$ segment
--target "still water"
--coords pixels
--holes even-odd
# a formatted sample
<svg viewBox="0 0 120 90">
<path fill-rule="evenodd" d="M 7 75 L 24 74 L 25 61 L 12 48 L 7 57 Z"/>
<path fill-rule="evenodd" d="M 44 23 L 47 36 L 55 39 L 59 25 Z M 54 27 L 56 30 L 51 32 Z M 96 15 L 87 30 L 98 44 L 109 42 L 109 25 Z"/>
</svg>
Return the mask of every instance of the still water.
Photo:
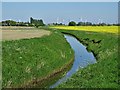
<svg viewBox="0 0 120 90">
<path fill-rule="evenodd" d="M 60 84 L 64 82 L 69 78 L 76 72 L 81 68 L 83 68 L 90 64 L 92 64 L 96 63 L 96 60 L 92 52 L 88 52 L 85 46 L 79 42 L 76 38 L 70 35 L 64 34 L 64 36 L 69 44 L 70 44 L 71 48 L 73 49 L 75 54 L 74 61 L 72 68 L 68 71 L 66 75 L 60 79 L 54 84 L 50 86 L 50 88 L 54 88 Z"/>
</svg>

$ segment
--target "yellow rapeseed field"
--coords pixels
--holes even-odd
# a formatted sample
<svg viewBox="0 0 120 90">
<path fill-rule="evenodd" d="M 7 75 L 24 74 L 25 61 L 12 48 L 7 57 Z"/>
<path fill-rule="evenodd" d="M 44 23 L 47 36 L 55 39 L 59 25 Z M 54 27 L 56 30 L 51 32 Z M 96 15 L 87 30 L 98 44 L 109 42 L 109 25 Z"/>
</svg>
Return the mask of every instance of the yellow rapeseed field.
<svg viewBox="0 0 120 90">
<path fill-rule="evenodd" d="M 63 29 L 70 30 L 77 30 L 88 31 L 97 32 L 110 33 L 118 34 L 118 26 L 53 26 L 49 28 Z"/>
</svg>

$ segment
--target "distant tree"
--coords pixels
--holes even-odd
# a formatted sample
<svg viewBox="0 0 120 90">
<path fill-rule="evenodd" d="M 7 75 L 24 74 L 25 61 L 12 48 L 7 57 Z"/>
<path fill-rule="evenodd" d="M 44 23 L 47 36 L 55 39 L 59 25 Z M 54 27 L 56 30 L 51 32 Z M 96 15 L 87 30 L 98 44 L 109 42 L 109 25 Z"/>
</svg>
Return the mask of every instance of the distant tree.
<svg viewBox="0 0 120 90">
<path fill-rule="evenodd" d="M 44 24 L 42 19 L 38 20 L 36 19 L 32 19 L 34 18 L 30 17 L 30 25 L 33 25 L 37 27 L 42 26 L 46 25 Z"/>
<path fill-rule="evenodd" d="M 106 26 L 106 23 L 99 23 L 99 26 Z"/>
<path fill-rule="evenodd" d="M 35 26 L 33 24 L 29 23 L 28 22 L 28 26 Z"/>
<path fill-rule="evenodd" d="M 44 24 L 42 19 L 40 20 L 38 20 L 40 26 L 44 26 L 46 24 Z"/>
<path fill-rule="evenodd" d="M 58 25 L 58 23 L 52 23 L 52 25 Z"/>
<path fill-rule="evenodd" d="M 92 24 L 92 26 L 98 26 L 96 24 Z"/>
<path fill-rule="evenodd" d="M 59 25 L 63 25 L 61 22 Z"/>
<path fill-rule="evenodd" d="M 30 18 L 30 22 L 32 25 L 33 21 L 33 18 L 31 16 Z"/>
<path fill-rule="evenodd" d="M 10 20 L 5 20 L 7 21 L 2 21 L 2 26 L 16 26 L 16 21 Z"/>
<path fill-rule="evenodd" d="M 0 26 L 2 26 L 2 22 L 0 22 Z"/>
<path fill-rule="evenodd" d="M 111 24 L 114 26 L 120 26 L 120 24 Z"/>
<path fill-rule="evenodd" d="M 49 24 L 49 25 L 60 26 L 58 25 L 62 26 L 60 25 L 66 25 L 62 23 L 51 23 L 53 24 Z"/>
<path fill-rule="evenodd" d="M 78 22 L 77 26 L 85 26 L 85 22 Z"/>
<path fill-rule="evenodd" d="M 72 21 L 70 22 L 69 22 L 68 26 L 76 26 L 76 22 Z"/>
<path fill-rule="evenodd" d="M 85 25 L 88 26 L 92 26 L 92 23 L 90 22 L 86 22 Z"/>
<path fill-rule="evenodd" d="M 90 22 L 78 22 L 77 26 L 92 26 L 92 23 Z"/>
<path fill-rule="evenodd" d="M 18 26 L 29 26 L 27 24 L 23 22 L 19 22 Z"/>
<path fill-rule="evenodd" d="M 111 24 L 107 24 L 107 26 L 111 26 Z"/>
</svg>

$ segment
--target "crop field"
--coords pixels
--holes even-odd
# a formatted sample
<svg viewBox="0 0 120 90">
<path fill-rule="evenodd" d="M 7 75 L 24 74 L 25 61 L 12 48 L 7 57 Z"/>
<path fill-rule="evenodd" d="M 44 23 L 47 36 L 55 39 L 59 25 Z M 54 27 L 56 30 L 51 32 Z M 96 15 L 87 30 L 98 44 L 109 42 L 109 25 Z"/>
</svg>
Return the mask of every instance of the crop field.
<svg viewBox="0 0 120 90">
<path fill-rule="evenodd" d="M 12 37 L 11 40 L 6 39 L 7 36 L 3 36 L 4 38 L 4 40 L 2 42 L 2 69 L 2 80 L 3 80 L 2 84 L 3 88 L 7 88 L 14 87 L 18 88 L 19 87 L 32 87 L 42 82 L 39 82 L 39 81 L 43 80 L 43 82 L 46 81 L 49 83 L 51 82 L 47 80 L 47 77 L 51 75 L 57 71 L 61 68 L 68 64 L 73 57 L 73 51 L 72 51 L 70 46 L 65 39 L 61 33 L 57 31 L 53 32 L 48 31 L 44 32 L 46 33 L 50 32 L 51 34 L 46 36 L 42 36 L 42 38 L 39 33 L 42 30 L 36 31 L 30 31 L 30 35 L 31 33 L 33 34 L 32 39 L 31 36 L 27 36 L 30 38 L 25 38 L 23 39 L 24 36 L 22 35 L 27 34 L 29 33 L 28 29 L 26 32 L 24 28 L 23 27 L 24 31 L 19 31 L 21 30 L 15 31 L 13 31 L 3 30 L 3 35 L 5 35 L 9 33 L 11 36 Z M 15 38 L 13 41 L 13 37 L 15 33 L 16 34 Z M 18 36 L 20 38 L 16 40 L 15 40 Z M 37 86 L 39 87 L 43 86 L 42 84 L 41 86 Z M 23 36 L 19 36 L 19 34 L 21 35 Z M 34 39 L 33 37 L 34 35 L 35 37 Z M 37 32 L 38 34 L 36 34 Z M 37 35 L 37 37 L 35 36 Z M 41 37 L 38 37 L 39 36 Z"/>
<path fill-rule="evenodd" d="M 0 29 L 5 30 L 35 30 L 37 28 L 31 27 L 19 26 L 0 26 Z"/>
<path fill-rule="evenodd" d="M 106 27 L 89 27 L 89 30 L 92 30 L 90 31 L 86 30 L 82 30 L 81 28 L 86 28 L 88 29 L 88 27 L 70 27 L 66 26 L 67 27 L 61 27 L 61 26 L 59 27 L 55 27 L 55 29 L 58 28 L 59 31 L 73 35 L 77 37 L 81 43 L 82 43 L 86 46 L 88 50 L 93 52 L 97 60 L 97 63 L 94 64 L 82 69 L 80 69 L 70 78 L 65 82 L 58 86 L 57 88 L 118 88 L 119 86 L 118 82 L 119 84 L 118 78 L 120 78 L 118 74 L 118 59 L 119 61 L 118 54 L 118 35 L 116 31 L 117 31 L 117 27 L 109 26 L 111 27 L 106 26 Z M 71 29 L 74 28 L 79 29 L 77 30 L 73 30 Z M 99 28 L 97 32 L 96 33 L 97 28 Z M 96 30 L 94 29 L 92 28 L 96 28 Z M 103 32 L 101 31 L 99 30 L 103 30 Z M 106 31 L 104 34 L 105 29 Z M 70 28 L 71 30 L 69 30 Z M 80 28 L 81 30 L 79 30 Z M 52 28 L 53 30 L 53 27 Z M 62 29 L 63 28 L 65 29 Z M 107 30 L 106 29 L 107 27 Z M 96 32 L 93 32 L 94 31 Z"/>
<path fill-rule="evenodd" d="M 49 28 L 61 29 L 70 30 L 76 30 L 85 31 L 96 32 L 107 33 L 111 33 L 118 34 L 118 26 L 53 26 Z"/>
<path fill-rule="evenodd" d="M 17 27 L 19 28 L 15 27 L 2 27 L 2 38 L 3 42 L 5 40 L 14 40 L 25 39 L 29 38 L 28 39 L 30 38 L 41 37 L 45 35 L 50 35 L 50 31 L 36 29 L 31 27 Z"/>
</svg>

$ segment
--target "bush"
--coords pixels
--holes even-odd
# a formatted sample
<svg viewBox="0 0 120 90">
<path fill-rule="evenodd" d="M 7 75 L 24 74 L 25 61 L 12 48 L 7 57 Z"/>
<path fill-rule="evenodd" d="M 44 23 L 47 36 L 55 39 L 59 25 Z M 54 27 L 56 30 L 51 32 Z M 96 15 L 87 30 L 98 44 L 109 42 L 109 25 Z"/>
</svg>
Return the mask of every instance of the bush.
<svg viewBox="0 0 120 90">
<path fill-rule="evenodd" d="M 68 26 L 76 26 L 76 22 L 72 21 L 70 22 L 69 22 Z"/>
</svg>

